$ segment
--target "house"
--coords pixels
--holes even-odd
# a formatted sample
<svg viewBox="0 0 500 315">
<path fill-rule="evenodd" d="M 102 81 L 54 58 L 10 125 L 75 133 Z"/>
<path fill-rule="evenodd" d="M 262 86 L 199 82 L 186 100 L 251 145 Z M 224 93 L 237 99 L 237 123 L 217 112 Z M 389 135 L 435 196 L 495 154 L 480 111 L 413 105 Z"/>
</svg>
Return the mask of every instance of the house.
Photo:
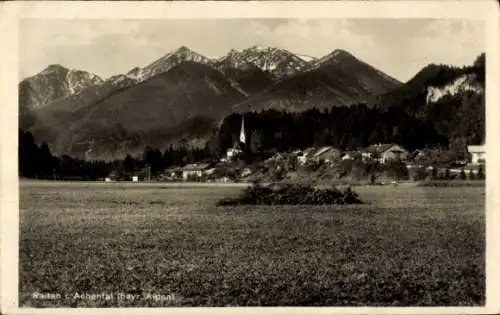
<svg viewBox="0 0 500 315">
<path fill-rule="evenodd" d="M 137 182 L 141 181 L 150 180 L 151 178 L 151 171 L 149 167 L 150 166 L 147 166 L 143 168 L 137 168 L 133 173 L 131 176 L 131 181 L 133 182 Z"/>
<path fill-rule="evenodd" d="M 341 156 L 341 160 L 345 161 L 350 160 L 354 160 L 361 159 L 362 157 L 362 153 L 358 151 L 350 151 L 343 153 Z"/>
<path fill-rule="evenodd" d="M 413 151 L 411 155 L 411 159 L 415 161 L 420 161 L 426 159 L 428 155 L 425 151 L 421 149 L 416 149 L 418 150 Z"/>
<path fill-rule="evenodd" d="M 110 182 L 119 180 L 119 177 L 116 171 L 112 171 L 112 172 L 108 174 L 109 175 L 105 178 L 105 182 Z"/>
<path fill-rule="evenodd" d="M 482 145 L 469 145 L 467 148 L 471 156 L 471 164 L 476 165 L 480 164 L 484 164 L 486 159 L 485 148 L 484 144 Z"/>
<path fill-rule="evenodd" d="M 207 169 L 204 173 L 207 175 L 213 175 L 216 171 L 217 169 L 214 167 Z"/>
<path fill-rule="evenodd" d="M 163 177 L 167 179 L 172 180 L 180 178 L 182 174 L 182 168 L 180 167 L 172 167 L 165 170 L 164 169 Z"/>
<path fill-rule="evenodd" d="M 298 156 L 297 154 L 297 159 L 299 164 L 304 165 L 307 161 L 311 160 L 316 150 L 314 147 L 309 147 L 301 152 Z"/>
<path fill-rule="evenodd" d="M 252 170 L 250 168 L 246 168 L 242 170 L 241 175 L 242 177 L 246 177 L 252 174 Z"/>
<path fill-rule="evenodd" d="M 231 161 L 235 159 L 237 157 L 241 155 L 243 151 L 236 145 L 232 146 L 234 147 L 228 149 L 226 153 L 226 159 L 225 157 L 224 161 Z"/>
<path fill-rule="evenodd" d="M 322 147 L 317 150 L 312 155 L 312 159 L 319 162 L 319 161 L 323 161 L 324 162 L 329 163 L 333 162 L 341 157 L 342 152 L 340 150 L 330 146 L 325 146 L 323 147 Z"/>
<path fill-rule="evenodd" d="M 377 160 L 381 163 L 386 163 L 390 161 L 401 160 L 406 160 L 408 157 L 408 153 L 405 149 L 400 146 L 396 144 L 375 144 L 368 147 L 362 152 L 362 156 L 363 160 Z"/>
<path fill-rule="evenodd" d="M 187 180 L 193 178 L 201 178 L 205 173 L 205 171 L 209 169 L 210 165 L 205 163 L 201 163 L 199 164 L 195 163 L 193 164 L 189 164 L 181 168 L 182 174 L 182 178 L 183 180 Z"/>
</svg>

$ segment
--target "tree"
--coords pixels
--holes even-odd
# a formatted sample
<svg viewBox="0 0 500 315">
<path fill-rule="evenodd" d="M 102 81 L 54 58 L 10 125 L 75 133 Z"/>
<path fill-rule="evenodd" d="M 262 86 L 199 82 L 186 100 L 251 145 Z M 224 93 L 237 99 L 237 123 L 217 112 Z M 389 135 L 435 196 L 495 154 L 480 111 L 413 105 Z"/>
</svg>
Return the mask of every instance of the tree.
<svg viewBox="0 0 500 315">
<path fill-rule="evenodd" d="M 474 180 L 476 179 L 475 172 L 474 174 L 473 170 L 469 170 L 468 179 L 470 180 Z"/>
<path fill-rule="evenodd" d="M 52 175 L 54 163 L 53 162 L 53 157 L 47 144 L 47 143 L 43 142 L 39 150 L 39 172 L 44 178 L 48 178 Z"/>
<path fill-rule="evenodd" d="M 38 157 L 39 153 L 39 149 L 35 142 L 33 135 L 29 132 L 24 132 L 21 128 L 19 131 L 18 155 L 19 153 L 19 172 L 21 176 L 30 177 L 36 177 L 39 172 L 39 159 Z"/>
<path fill-rule="evenodd" d="M 172 146 L 169 146 L 169 148 L 165 149 L 162 158 L 162 164 L 163 168 L 167 168 L 174 164 L 173 151 Z"/>
<path fill-rule="evenodd" d="M 477 176 L 477 178 L 482 180 L 485 179 L 483 167 L 482 165 L 479 165 Z"/>
<path fill-rule="evenodd" d="M 462 180 L 466 180 L 467 177 L 464 169 L 462 168 L 460 172 L 460 179 Z"/>
<path fill-rule="evenodd" d="M 372 172 L 370 176 L 370 184 L 373 185 L 375 184 L 376 176 L 374 172 Z"/>
<path fill-rule="evenodd" d="M 451 179 L 450 170 L 447 168 L 446 168 L 444 176 L 444 179 L 447 180 Z"/>
<path fill-rule="evenodd" d="M 260 131 L 258 130 L 254 130 L 251 135 L 250 142 L 250 149 L 253 154 L 258 154 L 262 153 L 263 147 L 262 139 L 262 135 Z"/>
<path fill-rule="evenodd" d="M 215 133 L 209 140 L 207 144 L 207 148 L 209 153 L 212 157 L 216 158 L 220 157 L 223 153 L 224 152 L 221 144 L 221 137 L 220 137 Z"/>
<path fill-rule="evenodd" d="M 123 169 L 125 173 L 130 173 L 134 171 L 136 166 L 135 160 L 129 155 L 128 154 L 124 160 L 123 165 Z"/>
<path fill-rule="evenodd" d="M 161 152 L 158 148 L 156 148 L 152 151 L 151 155 L 151 159 L 150 163 L 151 167 L 151 172 L 155 175 L 164 168 L 162 167 L 163 163 L 163 160 Z"/>
<path fill-rule="evenodd" d="M 142 160 L 143 164 L 151 164 L 153 150 L 150 146 L 146 146 L 143 152 Z"/>
</svg>

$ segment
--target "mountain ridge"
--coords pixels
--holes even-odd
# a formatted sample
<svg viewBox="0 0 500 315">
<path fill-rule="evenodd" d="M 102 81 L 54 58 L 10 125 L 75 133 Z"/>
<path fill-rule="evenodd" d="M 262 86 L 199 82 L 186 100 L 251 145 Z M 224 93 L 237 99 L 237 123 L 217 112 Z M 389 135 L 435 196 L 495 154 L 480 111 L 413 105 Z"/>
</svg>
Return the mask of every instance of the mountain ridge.
<svg viewBox="0 0 500 315">
<path fill-rule="evenodd" d="M 51 142 L 56 153 L 84 157 L 106 154 L 114 155 L 106 149 L 109 145 L 121 152 L 139 149 L 133 146 L 141 145 L 141 141 L 151 141 L 158 145 L 168 143 L 174 135 L 182 139 L 182 135 L 176 133 L 175 128 L 193 120 L 198 121 L 206 126 L 208 121 L 214 121 L 219 117 L 227 113 L 233 103 L 245 98 L 220 72 L 208 66 L 199 63 L 188 61 L 175 66 L 166 72 L 161 73 L 117 93 L 111 94 L 71 115 L 73 122 L 68 126 L 64 123 L 53 132 L 45 129 L 41 122 L 38 132 L 52 138 L 40 140 Z M 197 136 L 202 135 L 197 131 Z"/>
<path fill-rule="evenodd" d="M 101 84 L 103 81 L 100 77 L 92 73 L 81 70 L 67 68 L 58 64 L 51 64 L 37 74 L 23 79 L 19 84 L 19 97 L 20 111 L 23 112 L 35 108 L 43 107 L 53 101 L 79 92 L 84 89 L 90 86 Z"/>
<path fill-rule="evenodd" d="M 302 70 L 279 77 L 272 73 L 273 62 L 277 60 L 275 71 L 281 63 L 285 72 L 294 69 L 294 59 L 285 54 L 283 59 L 277 58 L 282 52 L 278 49 L 259 47 L 249 50 L 249 61 L 236 50 L 232 51 L 235 58 L 205 58 L 186 47 L 167 54 L 151 63 L 156 67 L 133 68 L 134 75 L 144 74 L 143 79 L 135 79 L 129 74 L 116 75 L 95 84 L 91 75 L 81 75 L 82 84 L 73 84 L 77 91 L 68 95 L 55 97 L 45 105 L 28 110 L 20 111 L 20 124 L 23 129 L 33 132 L 38 141 L 46 141 L 56 153 L 93 159 L 105 156 L 118 157 L 129 152 L 140 152 L 143 145 L 162 146 L 180 141 L 198 145 L 206 140 L 224 117 L 233 112 L 259 111 L 265 109 L 279 109 L 289 111 L 301 111 L 313 108 L 327 108 L 333 106 L 347 106 L 363 103 L 379 107 L 406 104 L 408 85 L 416 85 L 411 89 L 420 92 L 421 85 L 441 80 L 449 85 L 451 78 L 457 78 L 445 71 L 435 70 L 432 66 L 424 67 L 416 77 L 427 77 L 422 80 L 418 78 L 404 84 L 345 51 L 336 49 L 321 58 L 298 64 L 308 63 Z M 45 77 L 58 72 L 57 77 L 65 78 L 63 66 L 51 65 L 41 76 Z M 269 56 L 256 65 L 252 60 L 259 53 Z M 444 95 L 438 102 L 446 101 L 451 97 L 459 98 L 462 92 L 457 95 Z M 413 115 L 417 113 L 411 106 L 421 106 L 416 103 L 405 109 Z M 480 72 L 473 72 L 480 81 Z M 64 88 L 65 93 L 70 93 L 70 88 Z M 20 85 L 20 106 L 22 94 Z M 450 130 L 447 124 L 443 130 Z M 398 98 L 399 93 L 406 97 Z M 106 149 L 107 145 L 115 149 Z M 52 81 L 57 85 L 59 81 Z"/>
</svg>

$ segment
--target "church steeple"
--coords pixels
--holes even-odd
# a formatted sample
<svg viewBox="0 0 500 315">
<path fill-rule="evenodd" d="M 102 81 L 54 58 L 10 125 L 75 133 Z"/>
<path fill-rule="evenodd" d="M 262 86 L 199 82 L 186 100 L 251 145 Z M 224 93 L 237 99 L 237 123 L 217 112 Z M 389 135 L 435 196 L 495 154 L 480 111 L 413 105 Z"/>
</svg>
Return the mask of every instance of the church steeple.
<svg viewBox="0 0 500 315">
<path fill-rule="evenodd" d="M 245 144 L 246 142 L 246 138 L 244 126 L 244 116 L 242 116 L 242 121 L 240 134 L 239 139 L 240 143 Z"/>
</svg>

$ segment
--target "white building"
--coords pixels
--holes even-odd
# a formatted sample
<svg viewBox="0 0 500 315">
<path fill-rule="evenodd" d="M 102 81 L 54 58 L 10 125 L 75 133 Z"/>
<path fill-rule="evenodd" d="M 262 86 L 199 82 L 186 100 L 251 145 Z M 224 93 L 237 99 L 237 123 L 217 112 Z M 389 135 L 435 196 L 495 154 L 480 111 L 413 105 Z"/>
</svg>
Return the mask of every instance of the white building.
<svg viewBox="0 0 500 315">
<path fill-rule="evenodd" d="M 242 153 L 242 150 L 236 147 L 233 147 L 228 149 L 226 155 L 226 159 L 230 161 L 231 160 L 238 156 Z"/>
<path fill-rule="evenodd" d="M 209 170 L 209 164 L 205 164 L 205 163 L 201 164 L 193 163 L 195 164 L 190 164 L 183 167 L 182 170 L 182 176 L 183 180 L 187 180 L 191 178 L 201 178 L 205 173 L 208 168 Z"/>
<path fill-rule="evenodd" d="M 476 164 L 481 164 L 485 163 L 486 158 L 485 147 L 484 145 L 470 145 L 467 147 L 468 151 L 471 155 L 471 164 L 478 165 Z"/>
</svg>

